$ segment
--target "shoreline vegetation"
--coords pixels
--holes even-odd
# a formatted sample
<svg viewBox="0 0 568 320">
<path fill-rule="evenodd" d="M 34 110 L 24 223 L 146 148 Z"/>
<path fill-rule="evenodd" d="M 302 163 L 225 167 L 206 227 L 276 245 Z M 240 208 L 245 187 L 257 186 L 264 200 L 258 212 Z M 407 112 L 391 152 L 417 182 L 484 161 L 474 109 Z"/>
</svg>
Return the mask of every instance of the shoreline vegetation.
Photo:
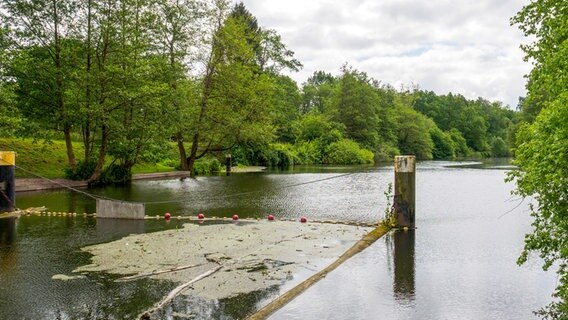
<svg viewBox="0 0 568 320">
<path fill-rule="evenodd" d="M 21 137 L 41 142 L 43 150 L 11 148 L 0 141 L 0 149 L 19 151 L 21 168 L 39 170 L 48 178 L 60 178 L 63 170 L 65 178 L 100 185 L 128 183 L 136 173 L 187 171 L 193 176 L 219 171 L 229 156 L 233 166 L 260 166 L 284 168 L 296 165 L 338 165 L 371 164 L 391 159 L 398 154 L 414 155 L 420 160 L 511 156 L 515 134 L 522 119 L 521 113 L 502 103 L 478 97 L 471 99 L 455 93 L 438 94 L 412 85 L 397 88 L 345 63 L 333 73 L 319 69 L 301 85 L 285 74 L 303 68 L 276 30 L 264 28 L 244 4 L 224 0 L 125 2 L 107 8 L 107 2 L 70 0 L 43 6 L 28 6 L 27 2 L 17 1 L 0 4 L 0 19 L 7 22 L 0 29 L 0 136 L 13 140 Z M 57 155 L 49 154 L 57 147 Z"/>
</svg>

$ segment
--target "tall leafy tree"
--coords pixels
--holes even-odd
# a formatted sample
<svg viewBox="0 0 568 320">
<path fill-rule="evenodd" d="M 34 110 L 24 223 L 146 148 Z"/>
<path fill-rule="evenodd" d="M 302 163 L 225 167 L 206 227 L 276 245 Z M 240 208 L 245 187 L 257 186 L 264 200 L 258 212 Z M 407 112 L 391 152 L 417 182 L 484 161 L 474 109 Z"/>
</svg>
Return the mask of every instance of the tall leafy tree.
<svg viewBox="0 0 568 320">
<path fill-rule="evenodd" d="M 345 125 L 346 131 L 346 137 L 356 141 L 360 143 L 367 148 L 374 149 L 378 147 L 380 142 L 379 129 L 381 125 L 381 119 L 379 115 L 379 105 L 380 101 L 378 93 L 372 85 L 366 74 L 344 67 L 342 75 L 339 80 L 339 89 L 336 97 L 335 108 L 333 116 L 335 120 Z"/>
<path fill-rule="evenodd" d="M 333 96 L 337 87 L 337 79 L 332 75 L 323 71 L 316 71 L 312 76 L 308 78 L 307 82 L 303 84 L 302 91 L 302 100 L 301 112 L 306 114 L 314 110 L 320 112 L 325 113 L 330 111 Z"/>
<path fill-rule="evenodd" d="M 21 108 L 25 111 L 24 114 L 37 121 L 43 126 L 62 132 L 66 143 L 69 166 L 73 168 L 76 162 L 71 139 L 71 134 L 73 126 L 73 112 L 65 97 L 65 92 L 69 84 L 69 80 L 66 76 L 72 63 L 72 55 L 69 46 L 70 42 L 65 39 L 76 31 L 72 16 L 78 6 L 78 1 L 46 0 L 3 0 L 1 7 L 5 13 L 1 16 L 8 24 L 11 31 L 9 35 L 10 41 L 9 49 L 15 56 L 9 71 L 11 75 L 19 80 L 17 91 Z M 37 114 L 35 109 L 45 109 Z"/>
<path fill-rule="evenodd" d="M 292 123 L 300 117 L 300 113 L 301 97 L 300 92 L 295 81 L 286 76 L 280 76 L 276 75 L 271 77 L 273 79 L 274 87 L 271 102 L 272 107 L 271 109 L 273 124 L 276 129 L 276 139 L 281 142 L 285 142 L 290 143 L 294 142 L 294 135 Z"/>
<path fill-rule="evenodd" d="M 153 6 L 155 15 L 155 21 L 154 36 L 156 40 L 155 46 L 157 53 L 167 59 L 167 67 L 165 72 L 169 89 L 166 93 L 164 102 L 174 107 L 176 118 L 171 120 L 176 130 L 172 133 L 175 137 L 178 148 L 182 170 L 190 170 L 187 166 L 184 132 L 188 129 L 187 125 L 191 121 L 190 117 L 194 116 L 190 111 L 196 103 L 197 95 L 196 86 L 188 77 L 198 57 L 196 55 L 194 50 L 202 39 L 201 34 L 204 19 L 206 15 L 206 5 L 203 1 L 193 0 L 161 0 L 155 2 Z"/>
<path fill-rule="evenodd" d="M 258 58 L 266 48 L 260 45 L 263 34 L 256 20 L 241 3 L 236 6 L 230 12 L 228 2 L 219 0 L 215 4 L 210 25 L 214 26 L 209 43 L 210 47 L 203 77 L 200 79 L 202 87 L 197 107 L 196 116 L 192 124 L 192 143 L 186 166 L 191 170 L 196 160 L 207 154 L 229 150 L 240 144 L 262 144 L 274 140 L 274 129 L 272 125 L 271 98 L 275 93 L 275 75 L 261 66 Z M 275 50 L 269 56 L 273 59 L 279 54 Z M 283 55 L 282 61 L 287 61 L 288 57 Z"/>
<path fill-rule="evenodd" d="M 568 7 L 564 1 L 556 0 L 534 0 L 520 10 L 512 20 L 533 42 L 522 47 L 526 55 L 526 59 L 533 63 L 533 68 L 528 78 L 528 93 L 526 101 L 540 111 L 533 124 L 522 126 L 517 135 L 516 164 L 520 169 L 511 173 L 510 178 L 516 180 L 517 186 L 516 192 L 522 196 L 533 196 L 537 202 L 531 207 L 534 220 L 532 233 L 526 236 L 525 249 L 518 262 L 523 264 L 532 252 L 537 252 L 544 261 L 544 269 L 555 268 L 559 276 L 554 302 L 540 312 L 544 318 L 559 319 L 568 319 L 568 201 L 568 168 L 568 122 L 568 78 L 568 23 Z"/>
<path fill-rule="evenodd" d="M 250 26 L 246 21 L 233 14 L 229 16 L 228 3 L 224 1 L 216 1 L 215 11 L 212 16 L 214 28 L 210 41 L 210 48 L 202 83 L 202 87 L 198 104 L 198 116 L 193 122 L 191 151 L 187 158 L 187 168 L 192 169 L 196 160 L 211 152 L 217 152 L 231 149 L 240 141 L 253 136 L 261 138 L 266 136 L 263 125 L 271 123 L 266 121 L 266 100 L 262 99 L 263 94 L 267 95 L 270 87 L 269 78 L 260 71 L 254 60 L 254 42 L 251 44 L 248 32 Z"/>
</svg>

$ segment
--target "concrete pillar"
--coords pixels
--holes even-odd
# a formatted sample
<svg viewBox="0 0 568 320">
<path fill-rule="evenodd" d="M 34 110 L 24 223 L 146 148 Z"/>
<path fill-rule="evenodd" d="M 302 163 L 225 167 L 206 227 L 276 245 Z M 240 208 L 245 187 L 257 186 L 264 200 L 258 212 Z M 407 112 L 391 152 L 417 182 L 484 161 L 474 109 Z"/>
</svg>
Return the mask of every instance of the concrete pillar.
<svg viewBox="0 0 568 320">
<path fill-rule="evenodd" d="M 128 202 L 115 200 L 98 199 L 96 200 L 97 214 L 97 218 L 126 219 L 144 219 L 145 213 L 145 205 L 141 203 Z"/>
<path fill-rule="evenodd" d="M 16 206 L 15 189 L 15 152 L 11 151 L 0 151 L 0 211 L 11 211 L 15 210 Z"/>
<path fill-rule="evenodd" d="M 397 227 L 402 228 L 415 228 L 415 182 L 416 160 L 415 156 L 396 156 L 394 165 L 395 169 L 394 202 L 393 206 Z"/>
</svg>

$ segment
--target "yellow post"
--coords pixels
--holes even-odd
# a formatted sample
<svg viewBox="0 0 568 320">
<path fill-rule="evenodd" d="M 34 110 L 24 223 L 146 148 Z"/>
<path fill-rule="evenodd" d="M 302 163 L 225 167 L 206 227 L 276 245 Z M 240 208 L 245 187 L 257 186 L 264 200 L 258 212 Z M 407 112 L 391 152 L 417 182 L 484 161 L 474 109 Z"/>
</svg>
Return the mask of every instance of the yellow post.
<svg viewBox="0 0 568 320">
<path fill-rule="evenodd" d="M 15 210 L 15 152 L 11 151 L 0 151 L 0 211 L 11 211 Z"/>
<path fill-rule="evenodd" d="M 0 151 L 0 166 L 15 166 L 15 155 L 16 153 L 12 151 Z"/>
</svg>

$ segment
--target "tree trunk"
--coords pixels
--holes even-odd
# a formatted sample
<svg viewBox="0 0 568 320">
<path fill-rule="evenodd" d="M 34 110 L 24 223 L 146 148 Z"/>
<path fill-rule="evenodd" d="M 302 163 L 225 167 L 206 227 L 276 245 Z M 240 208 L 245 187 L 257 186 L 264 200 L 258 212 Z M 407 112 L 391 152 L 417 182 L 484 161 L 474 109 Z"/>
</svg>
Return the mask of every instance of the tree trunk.
<svg viewBox="0 0 568 320">
<path fill-rule="evenodd" d="M 109 134 L 107 125 L 102 125 L 101 131 L 102 133 L 101 140 L 101 144 L 99 150 L 97 165 L 92 175 L 88 180 L 88 184 L 92 184 L 96 182 L 100 179 L 104 165 L 105 160 L 106 156 L 106 150 L 108 142 L 108 136 Z"/>
<path fill-rule="evenodd" d="M 90 111 L 91 107 L 91 79 L 92 57 L 91 48 L 92 20 L 92 0 L 89 0 L 87 6 L 88 6 L 87 19 L 87 40 L 86 73 L 86 77 L 85 100 L 86 102 L 85 107 L 86 111 L 85 118 L 85 122 L 83 130 L 84 158 L 85 163 L 89 161 L 91 156 L 91 133 L 90 129 L 91 125 L 90 117 L 91 117 Z"/>
<path fill-rule="evenodd" d="M 71 170 L 75 170 L 76 166 L 76 160 L 74 154 L 71 138 L 71 130 L 69 126 L 65 126 L 64 129 L 64 134 L 66 146 L 68 161 L 69 166 Z"/>
<path fill-rule="evenodd" d="M 180 164 L 182 172 L 183 171 L 189 171 L 188 163 L 187 158 L 185 147 L 183 143 L 183 137 L 181 132 L 178 132 L 176 136 L 180 159 Z"/>
<path fill-rule="evenodd" d="M 198 146 L 199 142 L 199 132 L 196 132 L 193 138 L 191 150 L 190 155 L 187 159 L 186 164 L 190 171 L 190 177 L 194 178 L 195 176 L 195 172 L 193 168 L 193 166 L 197 157 Z"/>
</svg>

